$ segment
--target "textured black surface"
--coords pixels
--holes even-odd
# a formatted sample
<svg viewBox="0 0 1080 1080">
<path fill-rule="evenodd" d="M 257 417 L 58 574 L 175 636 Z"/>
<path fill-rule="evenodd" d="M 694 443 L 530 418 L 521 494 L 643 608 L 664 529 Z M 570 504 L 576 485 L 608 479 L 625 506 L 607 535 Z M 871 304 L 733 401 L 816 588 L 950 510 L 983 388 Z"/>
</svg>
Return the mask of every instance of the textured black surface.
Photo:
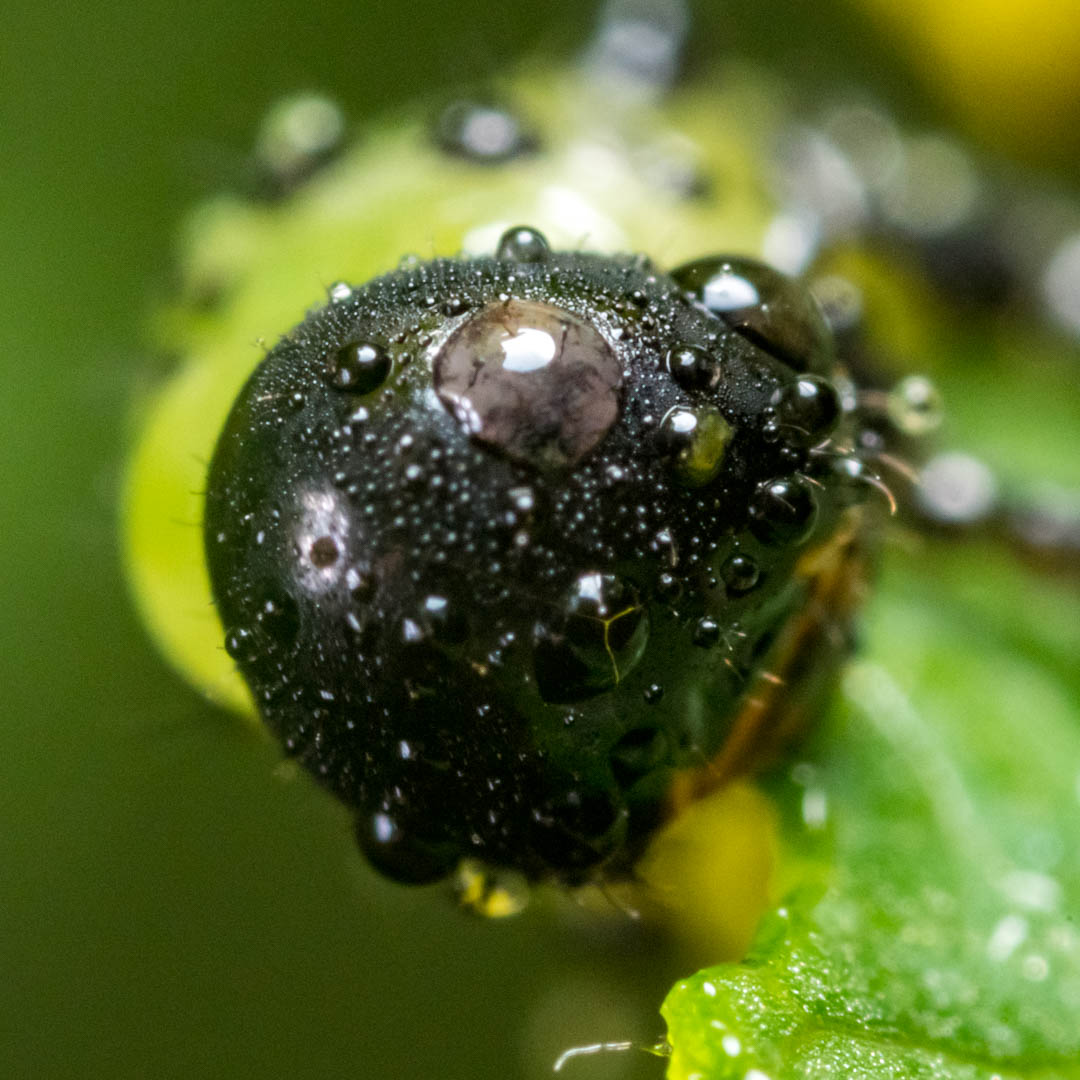
<svg viewBox="0 0 1080 1080">
<path fill-rule="evenodd" d="M 264 718 L 290 752 L 357 812 L 360 842 L 379 869 L 402 880 L 428 880 L 446 873 L 461 855 L 568 881 L 625 865 L 653 824 L 673 770 L 706 761 L 723 743 L 746 682 L 776 629 L 806 598 L 792 568 L 803 547 L 833 531 L 847 494 L 834 463 L 840 439 L 811 451 L 837 420 L 826 407 L 820 440 L 777 420 L 777 406 L 795 394 L 798 365 L 762 350 L 641 259 L 552 253 L 538 261 L 442 260 L 405 266 L 316 310 L 271 352 L 249 381 L 233 409 L 211 466 L 205 521 L 208 560 L 229 650 L 252 689 Z M 581 328 L 592 356 L 617 358 L 619 379 L 615 420 L 578 453 L 528 453 L 516 434 L 480 441 L 477 427 L 436 392 L 435 374 L 481 320 L 478 378 L 500 347 L 488 324 L 502 304 L 530 312 L 533 303 Z M 337 366 L 360 342 L 391 358 L 382 386 L 343 379 Z M 534 373 L 507 374 L 520 422 L 528 425 Z M 700 425 L 664 423 L 674 409 L 708 420 Z M 550 380 L 536 395 L 538 416 L 550 407 Z"/>
</svg>

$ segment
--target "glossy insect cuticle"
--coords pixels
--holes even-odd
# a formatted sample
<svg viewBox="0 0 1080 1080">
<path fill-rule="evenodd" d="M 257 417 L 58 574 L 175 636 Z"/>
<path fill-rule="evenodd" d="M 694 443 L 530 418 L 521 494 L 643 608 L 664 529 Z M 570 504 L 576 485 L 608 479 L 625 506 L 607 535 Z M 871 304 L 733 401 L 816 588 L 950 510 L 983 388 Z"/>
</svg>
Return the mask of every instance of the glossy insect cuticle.
<svg viewBox="0 0 1080 1080">
<path fill-rule="evenodd" d="M 284 748 L 357 813 L 357 840 L 374 865 L 397 880 L 418 882 L 444 876 L 464 856 L 535 878 L 571 881 L 626 871 L 662 814 L 663 778 L 717 754 L 755 663 L 781 625 L 798 617 L 807 587 L 793 577 L 799 544 L 830 535 L 849 497 L 821 471 L 793 420 L 814 431 L 814 447 L 827 446 L 829 383 L 811 381 L 685 296 L 685 286 L 638 259 L 550 251 L 523 225 L 502 239 L 498 257 L 419 262 L 339 294 L 275 347 L 235 404 L 212 464 L 206 510 L 207 559 L 231 654 Z M 716 724 L 688 727 L 688 718 L 709 714 Z"/>
</svg>

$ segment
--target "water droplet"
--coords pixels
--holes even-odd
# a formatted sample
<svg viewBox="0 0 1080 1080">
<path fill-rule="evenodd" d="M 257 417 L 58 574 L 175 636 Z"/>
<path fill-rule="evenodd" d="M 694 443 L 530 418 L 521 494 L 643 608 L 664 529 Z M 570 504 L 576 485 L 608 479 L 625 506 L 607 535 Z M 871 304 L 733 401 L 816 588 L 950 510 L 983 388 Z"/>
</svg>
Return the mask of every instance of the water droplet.
<svg viewBox="0 0 1080 1080">
<path fill-rule="evenodd" d="M 839 420 L 841 412 L 839 397 L 832 384 L 820 376 L 804 375 L 780 390 L 776 403 L 777 415 L 781 435 L 791 444 L 805 447 L 814 446 L 822 441 L 832 432 Z"/>
<path fill-rule="evenodd" d="M 351 299 L 354 295 L 352 287 L 346 282 L 342 281 L 338 281 L 331 284 L 328 291 L 329 298 L 332 303 L 344 303 Z"/>
<path fill-rule="evenodd" d="M 536 264 L 544 262 L 550 253 L 550 248 L 546 237 L 539 231 L 527 226 L 515 226 L 505 231 L 498 242 L 495 253 L 495 258 L 521 264 Z"/>
<path fill-rule="evenodd" d="M 967 454 L 953 452 L 939 454 L 929 460 L 921 471 L 916 497 L 920 510 L 934 521 L 949 525 L 968 525 L 985 519 L 997 508 L 999 495 L 997 481 L 992 470 L 983 462 Z"/>
<path fill-rule="evenodd" d="M 812 531 L 817 517 L 817 502 L 812 484 L 803 476 L 796 474 L 790 477 L 776 479 L 760 484 L 750 501 L 750 528 L 757 538 L 766 544 L 797 544 L 806 539 Z"/>
<path fill-rule="evenodd" d="M 888 395 L 887 402 L 888 415 L 898 430 L 907 435 L 914 436 L 926 435 L 939 427 L 944 415 L 943 402 L 935 384 L 929 379 L 920 375 L 911 375 L 899 381 Z"/>
<path fill-rule="evenodd" d="M 669 602 L 674 602 L 681 595 L 682 589 L 682 585 L 680 581 L 674 574 L 665 571 L 658 576 L 657 581 L 657 591 L 663 598 Z"/>
<path fill-rule="evenodd" d="M 277 103 L 266 117 L 259 131 L 255 149 L 256 158 L 273 179 L 276 193 L 281 193 L 293 187 L 338 153 L 344 142 L 345 118 L 339 106 L 328 98 L 312 93 L 304 93 L 289 97 Z"/>
<path fill-rule="evenodd" d="M 712 480 L 720 470 L 726 448 L 732 437 L 732 428 L 715 406 L 701 406 L 693 409 L 676 405 L 666 413 L 659 426 L 657 440 L 661 453 L 669 462 L 678 479 L 688 487 L 700 487 Z"/>
<path fill-rule="evenodd" d="M 368 816 L 360 816 L 357 821 L 356 834 L 359 846 L 372 865 L 379 871 L 395 881 L 407 884 L 424 884 L 440 880 L 448 875 L 456 864 L 459 853 L 449 843 L 432 843 L 410 835 L 398 820 L 387 811 L 380 811 Z"/>
<path fill-rule="evenodd" d="M 534 627 L 534 661 L 538 688 L 546 701 L 553 703 L 569 703 L 615 687 L 643 656 L 649 636 L 648 615 L 635 588 L 614 575 L 588 572 L 578 577 L 564 598 L 558 610 Z"/>
<path fill-rule="evenodd" d="M 336 389 L 358 394 L 367 394 L 381 386 L 389 376 L 392 365 L 391 358 L 382 346 L 368 342 L 359 341 L 346 344 L 334 353 L 325 371 L 326 381 Z"/>
<path fill-rule="evenodd" d="M 530 512 L 534 509 L 536 500 L 534 490 L 528 486 L 521 486 L 513 488 L 508 491 L 508 495 L 515 510 L 519 513 L 526 514 Z"/>
<path fill-rule="evenodd" d="M 436 357 L 434 379 L 437 395 L 473 438 L 499 449 L 516 460 L 542 467 L 559 467 L 574 464 L 598 445 L 618 418 L 622 369 L 612 350 L 593 326 L 570 313 L 545 303 L 513 299 L 489 305 L 466 321 L 449 339 Z"/>
<path fill-rule="evenodd" d="M 708 387 L 717 368 L 710 354 L 703 347 L 688 345 L 669 351 L 666 360 L 667 368 L 673 379 L 684 389 L 688 391 L 704 390 Z"/>
<path fill-rule="evenodd" d="M 243 626 L 232 627 L 226 634 L 224 644 L 227 655 L 238 663 L 254 660 L 256 652 L 256 642 L 255 637 L 251 630 Z"/>
<path fill-rule="evenodd" d="M 693 643 L 699 647 L 710 648 L 718 643 L 720 635 L 720 626 L 714 618 L 706 616 L 698 620 L 694 627 L 692 637 Z"/>
<path fill-rule="evenodd" d="M 720 569 L 721 576 L 729 593 L 739 595 L 752 590 L 758 582 L 760 574 L 760 569 L 756 561 L 748 555 L 737 553 L 725 560 Z"/>
<path fill-rule="evenodd" d="M 471 101 L 457 101 L 446 107 L 437 120 L 434 132 L 435 141 L 446 152 L 469 158 L 479 163 L 496 164 L 532 151 L 536 146 L 536 139 L 524 130 L 521 124 L 513 114 L 503 108 Z"/>
<path fill-rule="evenodd" d="M 792 366 L 795 370 L 827 374 L 833 366 L 834 356 L 833 338 L 819 305 L 802 283 L 755 259 L 713 256 L 686 263 L 671 272 L 671 276 L 703 306 L 756 345 Z"/>
<path fill-rule="evenodd" d="M 651 683 L 642 693 L 647 704 L 654 704 L 658 702 L 662 699 L 664 692 L 664 687 L 658 683 Z"/>
</svg>

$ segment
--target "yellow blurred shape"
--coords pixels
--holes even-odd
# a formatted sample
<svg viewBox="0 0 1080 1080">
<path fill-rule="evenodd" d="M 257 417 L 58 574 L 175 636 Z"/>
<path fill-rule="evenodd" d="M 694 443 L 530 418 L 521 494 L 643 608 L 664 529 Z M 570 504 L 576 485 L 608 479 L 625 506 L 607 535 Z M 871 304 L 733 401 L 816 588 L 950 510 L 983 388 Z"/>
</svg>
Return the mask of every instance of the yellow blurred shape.
<svg viewBox="0 0 1080 1080">
<path fill-rule="evenodd" d="M 646 917 L 663 922 L 707 962 L 741 959 L 746 953 L 764 910 L 772 900 L 779 861 L 778 814 L 772 801 L 749 781 L 737 781 L 691 804 L 657 833 L 634 870 L 646 887 L 643 896 L 635 897 Z"/>
<path fill-rule="evenodd" d="M 991 146 L 1064 162 L 1080 145 L 1080 4 L 1073 0 L 985 0 L 981 3 L 961 0 L 855 0 L 873 13 L 900 45 L 907 48 L 912 61 L 964 124 Z"/>
</svg>

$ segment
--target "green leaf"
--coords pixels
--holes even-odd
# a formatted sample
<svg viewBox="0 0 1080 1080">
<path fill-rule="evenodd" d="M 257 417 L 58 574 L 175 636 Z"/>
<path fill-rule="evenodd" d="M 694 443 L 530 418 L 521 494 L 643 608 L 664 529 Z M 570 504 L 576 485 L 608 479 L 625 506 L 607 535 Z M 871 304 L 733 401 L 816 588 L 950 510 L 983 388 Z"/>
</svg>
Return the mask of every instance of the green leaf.
<svg viewBox="0 0 1080 1080">
<path fill-rule="evenodd" d="M 845 676 L 843 693 L 809 758 L 794 770 L 802 829 L 792 826 L 796 847 L 826 849 L 816 860 L 827 886 L 803 889 L 767 917 L 748 960 L 702 972 L 674 987 L 663 1008 L 674 1050 L 669 1075 L 680 1078 L 910 1077 L 915 1078 L 1080 1077 L 1080 932 L 1075 917 L 1080 897 L 1080 685 L 1075 660 L 1080 621 L 1080 598 L 1020 568 L 1011 556 L 986 547 L 924 542 L 909 552 L 893 552 L 867 621 L 867 646 Z M 825 842 L 811 834 L 824 823 Z"/>
</svg>

